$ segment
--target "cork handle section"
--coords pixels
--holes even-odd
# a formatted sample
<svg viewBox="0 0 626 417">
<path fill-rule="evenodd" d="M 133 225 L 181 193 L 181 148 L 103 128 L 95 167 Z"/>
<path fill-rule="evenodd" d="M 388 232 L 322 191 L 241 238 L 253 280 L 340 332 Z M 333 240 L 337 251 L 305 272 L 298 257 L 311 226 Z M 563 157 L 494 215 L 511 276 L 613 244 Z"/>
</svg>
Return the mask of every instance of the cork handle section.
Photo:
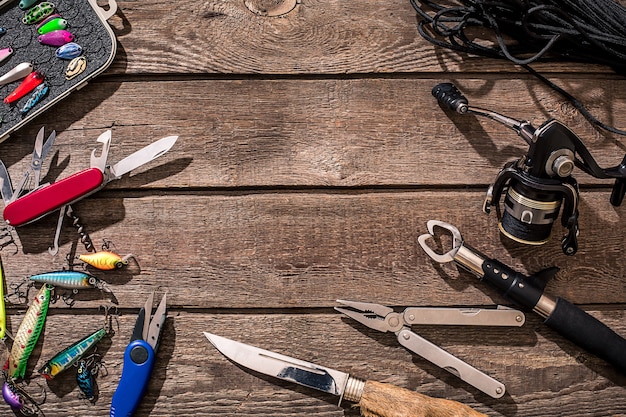
<svg viewBox="0 0 626 417">
<path fill-rule="evenodd" d="M 362 397 L 358 405 L 361 409 L 361 414 L 366 417 L 488 417 L 484 414 L 480 413 L 465 405 L 455 401 L 430 397 L 402 388 L 387 384 L 371 381 L 367 381 L 364 388 Z"/>
</svg>

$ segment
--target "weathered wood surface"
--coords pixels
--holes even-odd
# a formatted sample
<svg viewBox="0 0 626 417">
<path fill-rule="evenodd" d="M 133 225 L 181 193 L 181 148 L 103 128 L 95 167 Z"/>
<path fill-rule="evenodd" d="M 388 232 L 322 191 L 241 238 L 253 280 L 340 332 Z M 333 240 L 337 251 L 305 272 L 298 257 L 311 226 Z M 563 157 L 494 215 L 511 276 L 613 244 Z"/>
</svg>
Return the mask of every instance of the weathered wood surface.
<svg viewBox="0 0 626 417">
<path fill-rule="evenodd" d="M 121 373 L 122 357 L 138 311 L 151 291 L 168 294 L 169 313 L 152 380 L 137 416 L 356 416 L 359 412 L 326 395 L 243 371 L 222 357 L 201 334 L 207 331 L 383 382 L 389 382 L 430 395 L 461 401 L 491 416 L 626 416 L 626 377 L 547 328 L 531 313 L 523 327 L 510 329 L 416 326 L 415 331 L 507 385 L 508 394 L 500 400 L 492 399 L 399 346 L 393 334 L 377 333 L 332 311 L 338 298 L 383 303 L 392 306 L 490 306 L 510 303 L 468 273 L 432 264 L 416 242 L 430 218 L 454 223 L 471 246 L 527 274 L 555 265 L 562 269 L 546 290 L 581 306 L 625 337 L 626 292 L 623 209 L 608 203 L 611 184 L 575 172 L 581 187 L 579 253 L 570 259 L 559 251 L 560 227 L 548 244 L 537 248 L 519 246 L 498 235 L 496 216 L 480 212 L 485 190 L 505 162 L 524 153 L 527 146 L 510 131 L 492 122 L 444 112 L 429 93 L 440 81 L 454 81 L 474 104 L 539 124 L 550 117 L 561 119 L 582 137 L 601 166 L 616 165 L 624 153 L 624 138 L 596 132 L 568 103 L 527 74 L 504 62 L 440 51 L 420 38 L 409 1 L 331 2 L 302 1 L 287 15 L 274 19 L 251 13 L 240 0 L 217 2 L 119 1 L 120 12 L 110 20 L 120 43 L 117 58 L 106 73 L 0 145 L 0 156 L 15 179 L 28 167 L 35 133 L 43 125 L 60 133 L 44 168 L 45 181 L 55 181 L 87 167 L 97 136 L 106 129 L 114 130 L 109 159 L 112 163 L 156 139 L 176 133 L 181 138 L 168 154 L 73 206 L 94 242 L 112 240 L 118 253 L 135 253 L 139 263 L 112 273 L 90 271 L 108 282 L 113 294 L 81 291 L 73 308 L 56 303 L 28 368 L 34 373 L 50 356 L 102 324 L 100 305 L 117 303 L 121 313 L 114 337 L 99 346 L 109 373 L 98 378 L 100 397 L 94 406 L 79 399 L 72 371 L 48 383 L 36 377 L 27 389 L 35 395 L 38 382 L 47 388 L 46 416 L 106 415 Z M 75 231 L 66 221 L 58 256 L 48 255 L 57 219 L 56 214 L 15 230 L 16 244 L 0 251 L 10 288 L 32 274 L 65 267 L 65 255 L 83 252 Z M 558 64 L 538 67 L 584 102 L 594 114 L 608 122 L 626 127 L 626 80 L 601 66 Z M 16 332 L 26 304 L 9 304 L 9 328 Z"/>
</svg>

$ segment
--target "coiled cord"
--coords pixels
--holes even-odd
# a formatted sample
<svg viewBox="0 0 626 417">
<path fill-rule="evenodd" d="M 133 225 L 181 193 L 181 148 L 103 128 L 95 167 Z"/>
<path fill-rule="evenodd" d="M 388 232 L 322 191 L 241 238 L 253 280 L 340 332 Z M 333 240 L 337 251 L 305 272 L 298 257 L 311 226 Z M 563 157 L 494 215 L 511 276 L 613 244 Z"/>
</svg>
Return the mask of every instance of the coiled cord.
<svg viewBox="0 0 626 417">
<path fill-rule="evenodd" d="M 551 88 L 563 95 L 595 126 L 620 135 L 626 135 L 626 131 L 606 125 L 591 114 L 580 101 L 532 69 L 529 64 L 539 61 L 563 60 L 607 65 L 620 73 L 626 73 L 626 8 L 614 0 L 459 0 L 453 5 L 448 1 L 445 6 L 430 0 L 409 0 L 421 19 L 418 24 L 418 31 L 423 38 L 440 47 L 470 54 L 506 59 L 524 68 Z M 474 41 L 467 31 L 477 27 L 492 29 L 496 42 L 492 47 Z"/>
</svg>

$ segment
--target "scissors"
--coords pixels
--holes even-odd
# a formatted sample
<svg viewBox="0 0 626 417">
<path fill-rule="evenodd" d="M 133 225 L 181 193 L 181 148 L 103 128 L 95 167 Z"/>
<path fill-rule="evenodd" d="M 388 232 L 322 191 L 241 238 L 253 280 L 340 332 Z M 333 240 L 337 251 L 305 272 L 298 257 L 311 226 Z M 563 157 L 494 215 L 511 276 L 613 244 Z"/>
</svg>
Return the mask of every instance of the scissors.
<svg viewBox="0 0 626 417">
<path fill-rule="evenodd" d="M 125 350 L 122 374 L 118 387 L 113 395 L 110 411 L 110 417 L 128 417 L 133 414 L 142 398 L 148 384 L 153 368 L 161 331 L 167 315 L 166 295 L 164 295 L 151 319 L 151 314 L 154 295 L 154 291 L 139 312 L 135 326 L 129 343 Z"/>
</svg>

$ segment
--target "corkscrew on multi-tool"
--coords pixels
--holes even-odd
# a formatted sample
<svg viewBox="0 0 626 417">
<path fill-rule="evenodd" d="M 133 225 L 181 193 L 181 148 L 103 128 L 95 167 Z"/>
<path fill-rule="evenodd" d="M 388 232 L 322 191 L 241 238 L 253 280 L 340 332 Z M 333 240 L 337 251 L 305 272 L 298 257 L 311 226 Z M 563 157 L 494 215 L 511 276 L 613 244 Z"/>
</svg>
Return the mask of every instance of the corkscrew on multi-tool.
<svg viewBox="0 0 626 417">
<path fill-rule="evenodd" d="M 502 124 L 515 131 L 529 146 L 528 152 L 518 160 L 506 163 L 487 192 L 483 207 L 484 213 L 489 213 L 492 205 L 498 207 L 501 196 L 505 190 L 504 209 L 499 224 L 500 231 L 509 238 L 523 244 L 538 245 L 548 241 L 554 221 L 558 218 L 561 205 L 563 203 L 561 223 L 568 231 L 561 241 L 562 250 L 567 255 L 574 255 L 577 251 L 579 189 L 576 181 L 571 175 L 575 166 L 595 178 L 615 180 L 610 199 L 611 205 L 620 206 L 626 192 L 626 154 L 620 164 L 609 168 L 601 168 L 578 136 L 561 122 L 551 119 L 536 128 L 526 121 L 513 119 L 490 110 L 469 106 L 467 98 L 451 83 L 440 83 L 433 88 L 432 93 L 442 105 L 460 114 L 473 114 L 486 117 Z"/>
</svg>

